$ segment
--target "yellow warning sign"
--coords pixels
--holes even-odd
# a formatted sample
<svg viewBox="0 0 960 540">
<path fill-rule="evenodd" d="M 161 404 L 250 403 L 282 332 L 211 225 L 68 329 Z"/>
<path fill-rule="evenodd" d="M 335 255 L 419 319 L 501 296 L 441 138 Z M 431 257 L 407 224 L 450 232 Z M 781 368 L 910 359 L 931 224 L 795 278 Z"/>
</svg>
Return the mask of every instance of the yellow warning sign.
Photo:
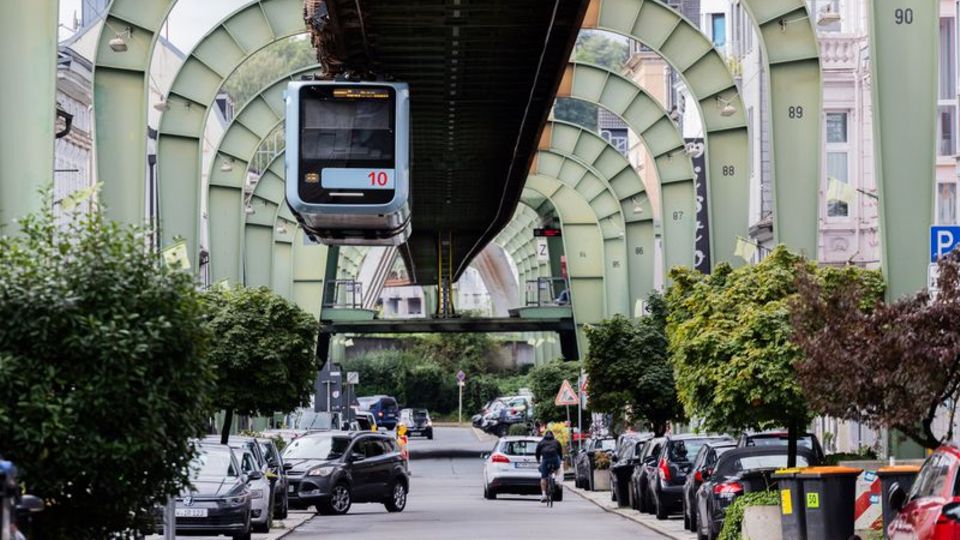
<svg viewBox="0 0 960 540">
<path fill-rule="evenodd" d="M 783 489 L 780 491 L 781 499 L 781 503 L 782 515 L 792 515 L 792 498 L 790 489 Z"/>
<path fill-rule="evenodd" d="M 819 493 L 814 492 L 806 494 L 806 508 L 818 509 L 820 506 Z"/>
</svg>

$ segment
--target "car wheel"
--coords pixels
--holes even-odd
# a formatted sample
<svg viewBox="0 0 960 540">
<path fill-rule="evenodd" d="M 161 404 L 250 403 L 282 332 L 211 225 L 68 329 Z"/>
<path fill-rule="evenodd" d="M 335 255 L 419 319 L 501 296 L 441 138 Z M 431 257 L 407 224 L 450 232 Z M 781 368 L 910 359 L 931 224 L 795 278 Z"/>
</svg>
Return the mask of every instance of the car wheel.
<svg viewBox="0 0 960 540">
<path fill-rule="evenodd" d="M 252 532 L 248 531 L 247 532 L 232 536 L 233 540 L 251 540 L 251 533 Z"/>
<path fill-rule="evenodd" d="M 666 520 L 668 516 L 667 510 L 664 504 L 662 503 L 660 494 L 654 493 L 655 509 L 655 513 L 656 519 L 661 520 Z"/>
<path fill-rule="evenodd" d="M 690 531 L 694 532 L 698 530 L 698 520 L 697 513 L 694 509 L 690 515 Z"/>
<path fill-rule="evenodd" d="M 407 489 L 405 485 L 402 481 L 394 481 L 394 482 L 390 491 L 390 497 L 384 504 L 388 512 L 402 512 L 406 506 L 407 498 Z"/>
<path fill-rule="evenodd" d="M 427 434 L 427 439 L 429 440 L 433 440 L 434 436 L 432 431 Z"/>
<path fill-rule="evenodd" d="M 691 526 L 691 521 L 689 516 L 686 510 L 686 508 L 684 508 L 683 513 L 684 530 L 692 531 L 694 530 Z"/>
<path fill-rule="evenodd" d="M 283 498 L 283 504 L 279 511 L 276 514 L 276 518 L 282 520 L 287 519 L 289 512 L 289 500 L 286 494 Z"/>
<path fill-rule="evenodd" d="M 484 498 L 488 500 L 494 500 L 498 497 L 496 491 L 490 488 L 485 486 L 484 489 Z"/>
<path fill-rule="evenodd" d="M 338 483 L 332 490 L 329 499 L 322 501 L 317 507 L 319 513 L 325 515 L 342 515 L 347 513 L 352 503 L 350 491 L 347 485 L 343 483 Z"/>
</svg>

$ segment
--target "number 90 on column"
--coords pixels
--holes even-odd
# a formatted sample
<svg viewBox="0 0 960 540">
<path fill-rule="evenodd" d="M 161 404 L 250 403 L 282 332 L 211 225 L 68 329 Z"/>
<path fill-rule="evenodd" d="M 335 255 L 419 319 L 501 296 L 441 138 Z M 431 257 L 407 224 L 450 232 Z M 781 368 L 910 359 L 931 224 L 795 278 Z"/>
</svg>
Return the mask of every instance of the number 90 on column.
<svg viewBox="0 0 960 540">
<path fill-rule="evenodd" d="M 324 168 L 321 173 L 321 184 L 324 189 L 340 189 L 389 190 L 395 188 L 395 169 L 334 168 Z"/>
</svg>

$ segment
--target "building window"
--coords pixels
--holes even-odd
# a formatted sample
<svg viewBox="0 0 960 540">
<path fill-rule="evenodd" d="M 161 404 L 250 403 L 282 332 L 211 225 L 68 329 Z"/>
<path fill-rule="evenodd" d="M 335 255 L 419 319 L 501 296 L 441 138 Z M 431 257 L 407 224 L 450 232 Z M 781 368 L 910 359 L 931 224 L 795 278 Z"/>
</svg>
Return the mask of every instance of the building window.
<svg viewBox="0 0 960 540">
<path fill-rule="evenodd" d="M 955 20 L 950 17 L 940 18 L 940 49 L 939 60 L 940 64 L 939 69 L 939 96 L 940 100 L 955 100 L 957 96 L 956 85 L 956 68 L 955 37 Z"/>
<path fill-rule="evenodd" d="M 949 105 L 940 105 L 938 108 L 939 115 L 938 130 L 938 155 L 943 156 L 952 156 L 956 154 L 956 106 L 951 104 Z"/>
<path fill-rule="evenodd" d="M 726 44 L 726 21 L 725 14 L 721 13 L 716 13 L 711 15 L 711 28 L 714 47 L 721 48 Z"/>
<path fill-rule="evenodd" d="M 845 183 L 850 183 L 850 171 L 848 125 L 848 112 L 832 112 L 826 114 L 825 128 L 826 132 L 826 173 L 829 185 L 830 179 Z M 849 205 L 843 201 L 834 199 L 827 201 L 827 216 L 836 218 L 849 217 Z"/>
<path fill-rule="evenodd" d="M 956 183 L 950 182 L 938 183 L 937 204 L 937 223 L 941 225 L 952 225 L 957 223 L 957 188 Z"/>
<path fill-rule="evenodd" d="M 617 151 L 626 156 L 628 152 L 628 130 L 612 128 L 613 129 L 602 129 L 600 133 L 602 138 L 615 147 Z"/>
<path fill-rule="evenodd" d="M 407 300 L 408 304 L 408 314 L 413 315 L 418 315 L 422 313 L 422 302 L 420 298 L 410 298 Z"/>
</svg>

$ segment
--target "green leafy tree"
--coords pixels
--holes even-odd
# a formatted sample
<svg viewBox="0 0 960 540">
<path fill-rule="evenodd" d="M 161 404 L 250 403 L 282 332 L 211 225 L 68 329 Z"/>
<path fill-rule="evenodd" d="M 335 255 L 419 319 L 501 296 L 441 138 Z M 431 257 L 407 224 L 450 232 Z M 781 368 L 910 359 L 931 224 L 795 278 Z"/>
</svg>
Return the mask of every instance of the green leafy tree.
<svg viewBox="0 0 960 540">
<path fill-rule="evenodd" d="M 204 433 L 210 414 L 213 373 L 203 353 L 208 339 L 203 323 L 201 306 L 190 276 L 161 266 L 158 258 L 144 248 L 149 245 L 147 231 L 110 222 L 96 208 L 89 214 L 72 214 L 68 224 L 58 225 L 49 211 L 22 219 L 20 235 L 0 237 L 0 394 L 0 435 L 3 457 L 16 463 L 26 487 L 48 503 L 34 533 L 39 539 L 104 539 L 117 532 L 149 529 L 154 505 L 188 485 L 188 464 L 195 452 L 189 440 Z"/>
<path fill-rule="evenodd" d="M 665 302 L 660 295 L 651 295 L 650 300 L 651 314 L 634 322 L 619 315 L 598 325 L 588 328 L 586 334 L 591 347 L 583 365 L 590 379 L 590 395 L 589 406 L 592 411 L 612 413 L 615 424 L 628 409 L 633 421 L 642 421 L 648 428 L 659 436 L 666 432 L 669 421 L 682 418 L 683 410 L 677 399 L 672 367 L 669 361 L 665 331 Z"/>
<path fill-rule="evenodd" d="M 482 333 L 442 333 L 422 337 L 414 347 L 412 352 L 417 355 L 431 360 L 452 376 L 456 375 L 459 370 L 463 370 L 468 376 L 473 376 L 498 371 L 492 361 L 494 354 L 494 342 L 488 334 Z"/>
<path fill-rule="evenodd" d="M 224 88 L 234 102 L 237 108 L 241 107 L 268 84 L 301 68 L 305 68 L 317 63 L 316 52 L 309 40 L 302 36 L 295 36 L 270 45 L 255 54 L 238 68 L 226 81 Z"/>
<path fill-rule="evenodd" d="M 792 364 L 800 358 L 800 350 L 790 339 L 792 331 L 787 304 L 796 291 L 796 275 L 802 259 L 779 247 L 759 264 L 733 269 L 721 263 L 711 275 L 704 275 L 694 270 L 682 267 L 671 270 L 672 285 L 667 297 L 670 308 L 667 331 L 679 398 L 688 415 L 702 419 L 704 428 L 710 431 L 735 431 L 787 426 L 791 434 L 791 461 L 795 460 L 796 435 L 811 419 L 811 413 L 796 377 Z"/>
<path fill-rule="evenodd" d="M 542 422 L 563 421 L 567 419 L 565 407 L 559 407 L 554 404 L 555 399 L 564 379 L 569 380 L 575 388 L 579 373 L 579 362 L 571 361 L 553 360 L 534 367 L 529 374 L 530 388 L 534 395 L 536 418 Z"/>
<path fill-rule="evenodd" d="M 221 437 L 224 444 L 228 440 L 234 413 L 244 415 L 272 414 L 277 411 L 286 412 L 309 402 L 318 368 L 314 353 L 317 331 L 317 321 L 301 308 L 266 288 L 242 288 L 208 291 L 204 296 L 208 306 L 208 324 L 215 338 L 210 354 L 217 376 L 217 386 L 214 398 L 215 405 L 226 411 Z"/>
</svg>

